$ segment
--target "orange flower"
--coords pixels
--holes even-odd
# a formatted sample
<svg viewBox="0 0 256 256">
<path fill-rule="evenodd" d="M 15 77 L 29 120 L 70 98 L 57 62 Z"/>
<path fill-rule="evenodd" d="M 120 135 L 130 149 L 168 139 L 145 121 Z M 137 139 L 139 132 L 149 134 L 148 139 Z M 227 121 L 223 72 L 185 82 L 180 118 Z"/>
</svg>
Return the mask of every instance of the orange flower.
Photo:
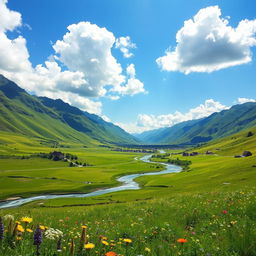
<svg viewBox="0 0 256 256">
<path fill-rule="evenodd" d="M 188 240 L 183 238 L 181 238 L 177 240 L 177 242 L 183 244 L 187 242 L 188 242 Z"/>
<path fill-rule="evenodd" d="M 108 252 L 104 255 L 107 256 L 117 256 L 117 254 L 115 252 L 111 251 Z"/>
</svg>

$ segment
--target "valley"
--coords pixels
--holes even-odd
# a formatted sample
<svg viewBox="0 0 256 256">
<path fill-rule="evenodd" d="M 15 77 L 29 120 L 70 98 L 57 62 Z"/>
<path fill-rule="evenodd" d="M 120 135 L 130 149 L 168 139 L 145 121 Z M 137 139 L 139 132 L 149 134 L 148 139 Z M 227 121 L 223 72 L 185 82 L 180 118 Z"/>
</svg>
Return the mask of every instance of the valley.
<svg viewBox="0 0 256 256">
<path fill-rule="evenodd" d="M 38 225 L 49 228 L 58 229 L 64 234 L 55 241 L 45 239 L 39 250 L 46 255 L 54 255 L 57 242 L 61 241 L 60 255 L 105 255 L 109 252 L 127 256 L 142 255 L 225 255 L 229 256 L 246 255 L 255 255 L 256 248 L 253 242 L 256 236 L 255 216 L 256 140 L 256 129 L 254 123 L 255 103 L 246 103 L 209 117 L 210 121 L 218 115 L 218 121 L 207 122 L 206 128 L 201 128 L 202 120 L 181 123 L 164 131 L 177 140 L 162 144 L 163 140 L 156 140 L 154 144 L 148 144 L 97 116 L 83 113 L 62 101 L 36 98 L 19 89 L 8 80 L 4 80 L 4 88 L 8 87 L 8 92 L 2 87 L 0 146 L 0 210 L 1 222 L 5 229 L 3 245 L 0 249 L 0 255 L 34 255 L 36 248 L 31 249 L 33 230 Z M 208 137 L 210 131 L 216 131 L 216 124 L 219 124 L 218 132 L 208 141 L 202 140 L 191 143 L 192 134 L 198 138 Z M 28 216 L 34 220 L 30 223 L 22 223 L 22 218 Z M 26 228 L 18 232 L 16 224 Z M 83 248 L 88 244 L 94 244 L 92 249 Z M 241 111 L 241 119 L 233 114 Z M 227 125 L 227 121 L 229 115 L 234 117 Z M 85 241 L 81 239 L 86 231 L 87 237 Z M 234 125 L 234 118 L 241 126 Z M 249 152 L 248 156 L 243 156 L 244 152 Z M 22 202 L 15 205 L 16 200 Z M 19 221 L 20 225 L 13 222 Z M 223 115 L 223 121 L 219 119 Z M 200 129 L 205 131 L 198 133 Z"/>
</svg>

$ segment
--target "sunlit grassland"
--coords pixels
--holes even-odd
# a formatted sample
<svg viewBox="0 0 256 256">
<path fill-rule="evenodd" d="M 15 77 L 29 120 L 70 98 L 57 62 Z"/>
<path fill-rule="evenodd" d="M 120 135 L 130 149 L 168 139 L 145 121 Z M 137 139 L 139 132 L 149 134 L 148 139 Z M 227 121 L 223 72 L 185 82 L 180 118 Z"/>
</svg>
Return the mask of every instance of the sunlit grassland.
<svg viewBox="0 0 256 256">
<path fill-rule="evenodd" d="M 167 256 L 172 255 L 208 255 L 221 256 L 256 255 L 255 240 L 256 236 L 255 229 L 256 212 L 255 199 L 255 187 L 250 190 L 241 190 L 229 192 L 196 193 L 162 197 L 157 199 L 137 202 L 85 207 L 45 208 L 35 208 L 26 206 L 18 209 L 0 210 L 0 215 L 13 214 L 17 220 L 24 216 L 33 216 L 33 222 L 28 226 L 33 228 L 39 223 L 62 231 L 64 235 L 62 239 L 62 251 L 57 255 L 70 255 L 70 243 L 73 238 L 76 246 L 74 255 L 104 255 L 109 251 L 113 251 L 120 255 L 132 256 L 139 255 Z M 35 255 L 33 244 L 33 234 L 27 233 L 25 238 L 15 242 L 16 248 L 2 250 L 2 255 Z M 89 251 L 79 251 L 80 238 L 83 225 L 87 225 L 87 237 L 86 241 L 95 244 L 95 248 Z M 56 242 L 44 238 L 40 249 L 43 255 L 53 255 L 56 250 Z M 181 244 L 176 241 L 181 237 L 187 240 L 186 244 Z M 122 238 L 129 238 L 132 242 L 128 244 L 123 242 Z M 100 237 L 106 237 L 107 245 L 103 245 Z"/>
<path fill-rule="evenodd" d="M 169 158 L 174 159 L 188 160 L 192 162 L 188 171 L 178 173 L 155 176 L 145 176 L 137 179 L 141 186 L 141 190 L 125 191 L 88 198 L 70 198 L 35 201 L 18 208 L 0 210 L 0 215 L 13 214 L 16 220 L 23 216 L 31 216 L 34 221 L 28 226 L 34 230 L 37 223 L 63 231 L 61 252 L 56 251 L 56 241 L 44 239 L 40 249 L 43 255 L 70 255 L 70 243 L 73 238 L 76 246 L 74 255 L 96 255 L 103 256 L 106 252 L 113 251 L 119 255 L 132 256 L 142 255 L 163 256 L 177 255 L 190 256 L 241 256 L 256 256 L 256 193 L 256 152 L 254 144 L 256 136 L 246 137 L 247 131 L 224 139 L 219 140 L 189 151 L 198 151 L 201 155 L 184 157 L 180 154 L 171 156 L 164 159 L 156 158 L 152 160 L 166 162 Z M 18 195 L 27 196 L 34 194 L 78 192 L 88 192 L 103 187 L 117 186 L 116 177 L 125 174 L 161 170 L 154 164 L 147 164 L 135 159 L 139 159 L 143 154 L 117 152 L 111 151 L 107 148 L 86 148 L 81 145 L 72 145 L 68 148 L 59 148 L 55 149 L 38 143 L 34 147 L 20 143 L 10 155 L 29 155 L 35 152 L 49 152 L 55 150 L 76 154 L 79 161 L 91 163 L 93 166 L 79 168 L 69 167 L 67 163 L 38 158 L 22 159 L 0 159 L 0 177 L 2 198 Z M 4 241 L 0 254 L 4 256 L 11 255 L 35 255 L 35 249 L 33 245 L 33 233 L 26 232 L 21 235 L 22 239 L 18 241 L 14 236 L 15 246 L 12 250 Z M 87 225 L 87 242 L 95 244 L 95 249 L 79 251 L 80 238 L 83 224 Z M 234 158 L 234 154 L 241 154 L 245 150 L 250 150 L 254 156 L 242 158 Z M 101 236 L 107 237 L 108 245 L 102 244 Z M 181 237 L 188 241 L 183 244 L 176 241 Z M 214 151 L 214 155 L 205 155 L 206 150 Z M 128 244 L 124 242 L 122 238 L 129 238 L 132 242 Z M 6 177 L 16 175 L 24 178 L 14 178 Z"/>
<path fill-rule="evenodd" d="M 126 153 L 111 151 L 105 148 L 87 148 L 76 145 L 65 148 L 54 148 L 45 146 L 38 143 L 33 148 L 29 143 L 35 143 L 27 138 L 17 136 L 20 139 L 15 143 L 14 151 L 0 159 L 0 183 L 1 181 L 0 199 L 4 199 L 9 197 L 18 196 L 26 197 L 31 195 L 35 195 L 49 193 L 58 193 L 60 194 L 69 192 L 84 193 L 103 187 L 108 187 L 118 185 L 116 177 L 124 174 L 155 171 L 157 166 L 153 164 L 148 164 L 135 160 L 135 157 L 140 158 L 143 154 L 135 153 Z M 92 166 L 82 167 L 69 167 L 69 162 L 58 161 L 54 161 L 37 157 L 32 157 L 28 159 L 20 159 L 15 156 L 28 156 L 35 153 L 44 152 L 48 153 L 55 150 L 73 154 L 78 157 L 78 161 L 83 163 L 86 162 Z M 16 137 L 9 136 L 1 139 L 10 147 L 11 143 Z M 160 166 L 157 170 L 161 170 Z"/>
</svg>

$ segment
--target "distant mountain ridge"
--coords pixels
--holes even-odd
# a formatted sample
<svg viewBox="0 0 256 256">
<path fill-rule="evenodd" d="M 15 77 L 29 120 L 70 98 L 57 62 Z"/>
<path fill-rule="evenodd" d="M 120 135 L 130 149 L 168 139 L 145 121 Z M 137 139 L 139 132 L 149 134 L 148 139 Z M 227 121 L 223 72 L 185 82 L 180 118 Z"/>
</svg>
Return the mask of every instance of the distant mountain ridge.
<svg viewBox="0 0 256 256">
<path fill-rule="evenodd" d="M 256 126 L 256 102 L 250 102 L 246 103 L 232 106 L 230 109 L 215 113 L 207 117 L 196 120 L 192 120 L 179 123 L 171 127 L 156 129 L 158 130 L 148 131 L 135 136 L 141 140 L 145 143 L 160 144 L 182 144 L 193 145 L 204 142 L 210 141 L 210 140 L 224 137 L 240 131 L 247 128 L 251 127 Z"/>
<path fill-rule="evenodd" d="M 30 136 L 39 137 L 56 140 L 65 141 L 69 141 L 93 144 L 108 143 L 137 144 L 139 141 L 119 127 L 111 123 L 105 121 L 100 117 L 83 111 L 66 103 L 59 99 L 57 100 L 50 99 L 46 97 L 37 97 L 29 94 L 15 83 L 0 75 L 0 130 L 22 134 Z"/>
</svg>

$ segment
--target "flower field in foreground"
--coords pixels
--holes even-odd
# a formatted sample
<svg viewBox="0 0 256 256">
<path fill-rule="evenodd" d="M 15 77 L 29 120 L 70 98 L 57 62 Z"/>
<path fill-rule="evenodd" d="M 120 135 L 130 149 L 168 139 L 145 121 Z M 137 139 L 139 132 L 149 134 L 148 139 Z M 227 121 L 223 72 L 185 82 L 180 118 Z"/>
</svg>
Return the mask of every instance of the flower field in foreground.
<svg viewBox="0 0 256 256">
<path fill-rule="evenodd" d="M 25 207 L 0 211 L 1 218 L 0 225 L 0 256 L 19 255 L 65 255 L 138 256 L 201 255 L 211 256 L 216 255 L 236 256 L 240 255 L 249 256 L 256 255 L 256 203 L 255 190 L 248 191 L 226 192 L 219 192 L 178 196 L 124 204 L 119 204 L 104 206 L 49 208 L 31 208 Z"/>
</svg>

